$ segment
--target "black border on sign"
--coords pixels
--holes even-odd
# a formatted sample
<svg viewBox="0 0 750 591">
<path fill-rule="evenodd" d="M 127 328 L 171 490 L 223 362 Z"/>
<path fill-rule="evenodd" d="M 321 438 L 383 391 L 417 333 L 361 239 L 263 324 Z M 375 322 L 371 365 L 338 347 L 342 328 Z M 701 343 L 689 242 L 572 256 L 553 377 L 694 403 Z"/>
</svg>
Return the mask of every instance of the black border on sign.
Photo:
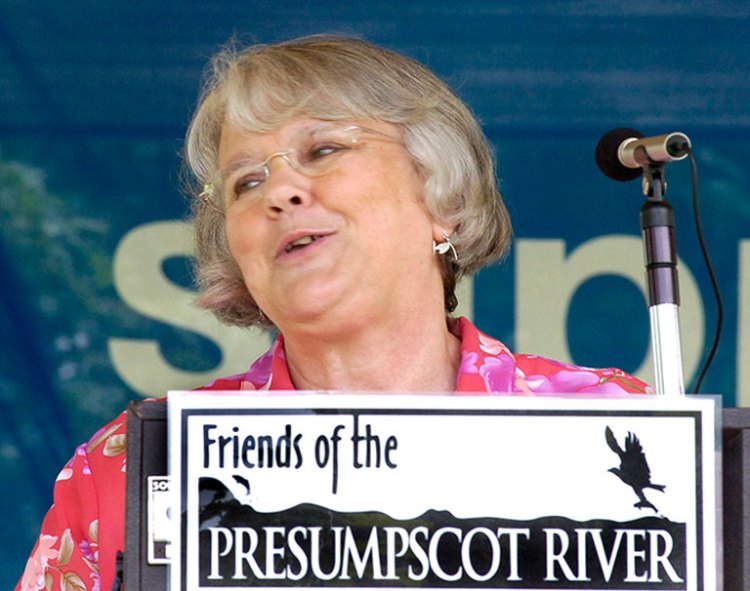
<svg viewBox="0 0 750 591">
<path fill-rule="evenodd" d="M 695 424 L 694 430 L 696 452 L 695 473 L 696 491 L 696 536 L 695 545 L 697 552 L 697 591 L 706 591 L 704 587 L 703 508 L 702 480 L 703 464 L 702 434 L 703 430 L 702 413 L 698 411 L 656 410 L 652 411 L 640 410 L 633 411 L 627 410 L 580 410 L 556 409 L 532 410 L 500 409 L 430 409 L 424 408 L 408 409 L 374 408 L 232 408 L 182 409 L 180 418 L 181 428 L 181 448 L 185 448 L 184 443 L 188 419 L 193 416 L 242 415 L 344 415 L 350 416 L 373 415 L 426 415 L 435 416 L 442 415 L 465 416 L 489 415 L 502 416 L 586 416 L 653 417 L 692 418 Z M 186 510 L 187 470 L 187 455 L 182 453 L 180 465 L 181 471 L 179 516 Z M 184 550 L 187 546 L 186 528 L 180 527 L 180 589 L 186 589 L 187 580 Z"/>
</svg>

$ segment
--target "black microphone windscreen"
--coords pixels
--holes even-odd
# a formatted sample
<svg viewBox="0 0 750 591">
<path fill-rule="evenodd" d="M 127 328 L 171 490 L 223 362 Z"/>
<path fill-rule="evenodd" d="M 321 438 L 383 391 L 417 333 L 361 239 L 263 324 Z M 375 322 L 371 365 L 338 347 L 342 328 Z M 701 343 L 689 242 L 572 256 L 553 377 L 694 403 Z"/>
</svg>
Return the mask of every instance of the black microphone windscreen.
<svg viewBox="0 0 750 591">
<path fill-rule="evenodd" d="M 630 128 L 618 128 L 608 132 L 602 136 L 596 147 L 595 155 L 597 164 L 602 172 L 611 179 L 624 182 L 633 180 L 641 176 L 643 172 L 641 168 L 630 168 L 623 165 L 618 156 L 618 151 L 621 144 L 626 140 L 632 138 L 642 138 L 645 136 L 640 132 Z"/>
</svg>

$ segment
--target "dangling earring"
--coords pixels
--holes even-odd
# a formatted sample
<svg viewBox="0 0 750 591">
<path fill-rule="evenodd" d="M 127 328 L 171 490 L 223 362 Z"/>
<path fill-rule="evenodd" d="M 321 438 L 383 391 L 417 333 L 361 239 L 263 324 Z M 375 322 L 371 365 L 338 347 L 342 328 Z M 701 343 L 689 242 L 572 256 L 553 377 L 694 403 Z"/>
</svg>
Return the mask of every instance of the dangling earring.
<svg viewBox="0 0 750 591">
<path fill-rule="evenodd" d="M 201 202 L 208 207 L 219 213 L 223 215 L 224 213 L 223 209 L 218 206 L 215 201 L 215 197 L 216 189 L 214 183 L 208 182 L 203 186 L 203 190 L 199 193 L 198 197 Z"/>
<path fill-rule="evenodd" d="M 457 252 L 454 246 L 451 241 L 450 236 L 445 232 L 443 232 L 443 236 L 444 242 L 440 243 L 436 243 L 433 239 L 433 251 L 437 254 L 441 255 L 446 254 L 449 250 L 452 251 L 454 261 L 457 262 L 458 260 Z"/>
</svg>

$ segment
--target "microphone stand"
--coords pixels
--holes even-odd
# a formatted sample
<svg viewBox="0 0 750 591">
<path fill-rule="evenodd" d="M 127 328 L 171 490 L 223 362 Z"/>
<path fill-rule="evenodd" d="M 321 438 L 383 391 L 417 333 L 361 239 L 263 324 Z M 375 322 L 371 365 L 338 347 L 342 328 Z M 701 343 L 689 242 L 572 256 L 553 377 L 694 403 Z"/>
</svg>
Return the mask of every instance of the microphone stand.
<svg viewBox="0 0 750 591">
<path fill-rule="evenodd" d="M 643 190 L 646 200 L 639 211 L 645 255 L 649 311 L 653 349 L 657 395 L 680 396 L 685 394 L 684 386 L 679 321 L 679 294 L 674 214 L 672 207 L 663 197 L 666 190 L 666 181 L 663 174 L 664 164 L 651 163 L 643 167 Z"/>
</svg>

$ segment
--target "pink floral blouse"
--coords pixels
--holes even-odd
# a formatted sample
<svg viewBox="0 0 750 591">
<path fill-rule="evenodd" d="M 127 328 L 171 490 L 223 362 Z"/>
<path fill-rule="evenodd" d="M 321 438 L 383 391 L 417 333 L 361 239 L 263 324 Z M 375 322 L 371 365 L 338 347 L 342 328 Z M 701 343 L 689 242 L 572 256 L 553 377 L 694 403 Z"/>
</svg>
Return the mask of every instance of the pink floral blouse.
<svg viewBox="0 0 750 591">
<path fill-rule="evenodd" d="M 110 591 L 115 576 L 116 553 L 124 548 L 125 479 L 126 467 L 125 446 L 126 422 L 124 413 L 95 434 L 91 440 L 77 448 L 73 457 L 58 475 L 54 489 L 54 503 L 45 517 L 39 537 L 16 589 L 26 591 L 61 589 L 65 591 Z M 450 329 L 462 342 L 462 356 L 456 384 L 456 394 L 488 393 L 532 395 L 547 393 L 597 393 L 601 394 L 652 393 L 651 389 L 644 383 L 618 369 L 593 369 L 570 365 L 531 355 L 514 354 L 500 342 L 483 334 L 465 318 L 450 320 Z M 216 380 L 202 390 L 294 390 L 285 359 L 283 336 L 279 336 L 268 352 L 258 359 L 246 373 Z"/>
</svg>

